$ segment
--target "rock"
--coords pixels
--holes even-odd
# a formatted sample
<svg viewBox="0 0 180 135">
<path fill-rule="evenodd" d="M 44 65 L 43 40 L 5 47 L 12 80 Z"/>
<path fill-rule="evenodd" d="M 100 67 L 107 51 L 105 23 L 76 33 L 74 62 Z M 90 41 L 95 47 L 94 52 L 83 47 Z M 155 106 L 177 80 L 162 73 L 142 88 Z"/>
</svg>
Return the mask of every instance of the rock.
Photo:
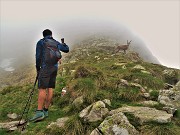
<svg viewBox="0 0 180 135">
<path fill-rule="evenodd" d="M 135 83 L 139 83 L 139 79 L 135 79 L 134 81 Z"/>
<path fill-rule="evenodd" d="M 67 120 L 69 120 L 69 118 L 67 117 L 62 117 L 64 118 L 60 118 L 55 121 L 57 122 L 52 122 L 46 127 L 49 128 L 50 128 L 55 125 L 59 127 L 63 127 Z"/>
<path fill-rule="evenodd" d="M 111 57 L 115 56 L 115 54 L 112 54 Z"/>
<path fill-rule="evenodd" d="M 93 130 L 90 135 L 102 135 L 97 128 Z"/>
<path fill-rule="evenodd" d="M 127 86 L 129 85 L 128 81 L 123 79 L 120 79 L 121 84 Z"/>
<path fill-rule="evenodd" d="M 111 101 L 108 99 L 104 99 L 103 102 L 109 106 L 111 106 Z"/>
<path fill-rule="evenodd" d="M 144 67 L 140 65 L 137 65 L 132 68 L 135 69 L 145 70 L 145 68 Z"/>
<path fill-rule="evenodd" d="M 179 93 L 180 89 L 180 81 L 178 82 L 177 82 L 175 86 L 172 88 L 174 91 L 178 91 Z"/>
<path fill-rule="evenodd" d="M 91 122 L 95 122 L 103 119 L 103 117 L 105 117 L 108 113 L 109 112 L 107 108 L 106 108 L 104 103 L 101 101 L 97 101 L 99 102 L 96 102 L 87 107 L 80 112 L 79 117 L 83 119 L 85 121 Z"/>
<path fill-rule="evenodd" d="M 142 73 L 149 74 L 151 75 L 151 73 L 145 70 L 141 70 Z"/>
<path fill-rule="evenodd" d="M 168 89 L 173 88 L 173 85 L 166 83 L 164 85 L 164 89 Z"/>
<path fill-rule="evenodd" d="M 70 70 L 71 75 L 77 70 Z"/>
<path fill-rule="evenodd" d="M 138 135 L 139 133 L 135 128 L 134 126 L 130 124 L 127 118 L 123 113 L 119 112 L 117 113 L 116 113 L 111 116 L 106 117 L 104 121 L 100 124 L 98 128 L 103 134 L 104 135 L 129 135 L 127 134 L 134 135 Z"/>
<path fill-rule="evenodd" d="M 168 114 L 167 112 L 155 109 L 156 108 L 142 107 L 138 107 L 129 106 L 120 108 L 110 111 L 109 115 L 110 114 L 111 115 L 115 114 L 119 112 L 127 113 L 131 113 L 136 118 L 137 118 L 138 121 L 137 122 L 141 125 L 146 122 L 149 122 L 154 121 L 160 123 L 167 123 L 171 122 L 171 118 L 174 116 L 172 114 Z"/>
<path fill-rule="evenodd" d="M 177 110 L 177 109 L 170 107 L 166 107 L 168 106 L 164 107 L 163 106 L 163 110 L 167 112 L 168 113 L 173 115 Z"/>
<path fill-rule="evenodd" d="M 0 123 L 0 128 L 2 128 L 10 130 L 11 128 L 11 130 L 15 129 L 15 126 L 16 128 L 19 123 L 19 121 L 12 121 L 10 122 Z M 21 119 L 20 124 L 22 124 L 26 121 L 24 120 L 22 120 Z"/>
<path fill-rule="evenodd" d="M 94 58 L 97 59 L 95 58 L 99 58 L 99 56 L 95 56 Z"/>
<path fill-rule="evenodd" d="M 169 102 L 171 102 L 168 96 L 159 95 L 158 97 L 158 101 L 162 104 L 168 106 L 172 106 L 174 105 Z"/>
<path fill-rule="evenodd" d="M 155 101 L 150 100 L 148 101 L 144 101 L 140 103 L 144 105 L 147 106 L 154 106 L 159 104 L 159 103 Z"/>
<path fill-rule="evenodd" d="M 9 128 L 9 131 L 14 131 L 18 129 L 17 126 L 16 126 Z"/>
<path fill-rule="evenodd" d="M 128 64 L 126 63 L 114 63 L 114 65 L 118 66 L 122 66 Z"/>
<path fill-rule="evenodd" d="M 112 129 L 112 131 L 113 131 L 115 135 L 129 135 L 129 132 L 126 130 L 128 129 L 120 128 L 116 125 L 114 125 Z"/>
<path fill-rule="evenodd" d="M 176 76 L 176 73 L 174 69 L 166 69 L 163 71 L 163 75 L 165 75 L 165 77 L 172 77 Z"/>
<path fill-rule="evenodd" d="M 123 64 L 122 69 L 127 69 L 126 65 L 124 65 Z"/>
<path fill-rule="evenodd" d="M 150 98 L 150 94 L 148 93 L 143 93 L 142 96 L 146 98 Z"/>
<path fill-rule="evenodd" d="M 11 113 L 13 114 L 7 114 L 7 117 L 11 119 L 15 119 L 19 116 L 15 113 Z"/>
<path fill-rule="evenodd" d="M 110 58 L 106 58 L 105 56 L 104 60 L 108 60 Z"/>
<path fill-rule="evenodd" d="M 72 104 L 77 108 L 78 108 L 82 105 L 84 101 L 83 100 L 83 96 L 79 96 L 81 97 L 76 98 L 73 102 Z"/>
<path fill-rule="evenodd" d="M 139 84 L 137 83 L 130 83 L 130 86 L 138 87 L 143 94 L 146 90 Z"/>
<path fill-rule="evenodd" d="M 158 98 L 158 100 L 160 103 L 170 107 L 176 108 L 176 109 L 180 107 L 180 80 L 174 87 L 168 90 L 160 90 Z"/>
<path fill-rule="evenodd" d="M 164 77 L 166 81 L 167 82 L 174 85 L 178 82 L 179 78 L 178 76 L 178 72 L 174 69 L 165 69 L 163 72 Z"/>
</svg>

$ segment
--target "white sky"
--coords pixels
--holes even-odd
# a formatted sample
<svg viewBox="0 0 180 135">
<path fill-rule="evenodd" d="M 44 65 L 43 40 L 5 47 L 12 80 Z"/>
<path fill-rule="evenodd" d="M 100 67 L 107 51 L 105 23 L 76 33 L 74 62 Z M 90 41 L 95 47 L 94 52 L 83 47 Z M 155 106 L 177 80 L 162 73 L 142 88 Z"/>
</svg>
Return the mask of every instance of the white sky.
<svg viewBox="0 0 180 135">
<path fill-rule="evenodd" d="M 41 23 L 43 27 L 51 26 L 51 22 L 59 20 L 63 20 L 63 22 L 71 20 L 76 19 L 76 20 L 90 17 L 90 18 L 99 19 L 110 20 L 117 23 L 125 25 L 144 41 L 145 43 L 152 53 L 163 65 L 180 69 L 180 9 L 180 0 L 108 0 L 73 0 L 48 0 L 0 0 L 1 24 L 5 24 L 9 28 L 13 27 L 33 25 L 34 24 Z"/>
</svg>

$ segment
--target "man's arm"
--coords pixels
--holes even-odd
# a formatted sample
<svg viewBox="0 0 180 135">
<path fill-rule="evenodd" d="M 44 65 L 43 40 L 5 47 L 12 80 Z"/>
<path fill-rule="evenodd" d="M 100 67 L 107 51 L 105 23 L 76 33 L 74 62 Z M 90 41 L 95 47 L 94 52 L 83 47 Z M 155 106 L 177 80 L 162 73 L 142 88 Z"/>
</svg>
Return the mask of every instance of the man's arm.
<svg viewBox="0 0 180 135">
<path fill-rule="evenodd" d="M 39 41 L 38 42 L 36 46 L 36 67 L 37 71 L 39 71 L 41 67 L 42 53 L 42 41 L 41 40 Z"/>
<path fill-rule="evenodd" d="M 69 48 L 68 45 L 67 45 L 64 43 L 62 43 L 58 42 L 58 49 L 63 52 L 68 53 L 69 52 Z"/>
</svg>

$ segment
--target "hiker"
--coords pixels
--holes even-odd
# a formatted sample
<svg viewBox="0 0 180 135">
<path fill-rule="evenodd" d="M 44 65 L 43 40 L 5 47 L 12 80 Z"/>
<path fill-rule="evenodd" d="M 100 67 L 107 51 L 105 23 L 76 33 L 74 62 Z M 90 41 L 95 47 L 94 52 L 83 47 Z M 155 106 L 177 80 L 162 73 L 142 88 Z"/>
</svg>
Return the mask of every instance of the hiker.
<svg viewBox="0 0 180 135">
<path fill-rule="evenodd" d="M 61 39 L 61 43 L 55 40 L 52 36 L 52 31 L 48 29 L 47 29 L 43 31 L 43 36 L 44 38 L 39 40 L 37 43 L 36 48 L 36 67 L 38 78 L 38 106 L 35 114 L 33 118 L 30 119 L 30 121 L 38 121 L 43 119 L 46 117 L 48 117 L 48 109 L 52 99 L 53 95 L 53 90 L 55 87 L 57 73 L 58 67 L 58 61 L 60 60 L 61 56 L 60 51 L 67 53 L 69 52 L 69 46 L 64 43 L 64 39 Z"/>
</svg>

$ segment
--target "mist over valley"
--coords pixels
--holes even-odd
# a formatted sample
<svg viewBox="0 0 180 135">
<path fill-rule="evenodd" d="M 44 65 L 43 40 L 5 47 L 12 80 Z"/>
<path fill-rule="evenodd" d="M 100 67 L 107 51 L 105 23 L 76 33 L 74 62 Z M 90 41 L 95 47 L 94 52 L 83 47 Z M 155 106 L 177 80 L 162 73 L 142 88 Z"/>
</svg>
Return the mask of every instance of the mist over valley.
<svg viewBox="0 0 180 135">
<path fill-rule="evenodd" d="M 141 57 L 146 61 L 153 63 L 160 64 L 160 63 L 156 57 L 152 55 L 152 54 L 147 47 L 143 41 L 143 39 L 141 39 L 137 36 L 129 29 L 125 25 L 121 25 L 114 23 L 116 22 L 98 20 L 94 21 L 87 21 L 83 20 L 81 21 L 74 21 L 73 23 L 69 22 L 64 23 L 58 22 L 54 23 L 53 28 L 48 28 L 50 27 L 43 28 L 39 25 L 21 26 L 17 25 L 16 27 L 10 27 L 4 24 L 1 31 L 1 42 L 0 47 L 1 45 L 0 56 L 0 70 L 12 72 L 22 65 L 26 65 L 33 64 L 35 65 L 35 50 L 37 41 L 42 37 L 42 31 L 47 28 L 51 29 L 53 33 L 53 37 L 57 40 L 59 40 L 63 37 L 65 38 L 65 42 L 70 46 L 70 50 L 78 43 L 90 37 L 95 37 L 102 36 L 110 38 L 112 41 L 112 46 L 115 46 L 116 43 L 120 44 L 127 44 L 127 40 L 132 40 L 130 45 L 130 49 L 136 52 L 138 52 Z"/>
</svg>

